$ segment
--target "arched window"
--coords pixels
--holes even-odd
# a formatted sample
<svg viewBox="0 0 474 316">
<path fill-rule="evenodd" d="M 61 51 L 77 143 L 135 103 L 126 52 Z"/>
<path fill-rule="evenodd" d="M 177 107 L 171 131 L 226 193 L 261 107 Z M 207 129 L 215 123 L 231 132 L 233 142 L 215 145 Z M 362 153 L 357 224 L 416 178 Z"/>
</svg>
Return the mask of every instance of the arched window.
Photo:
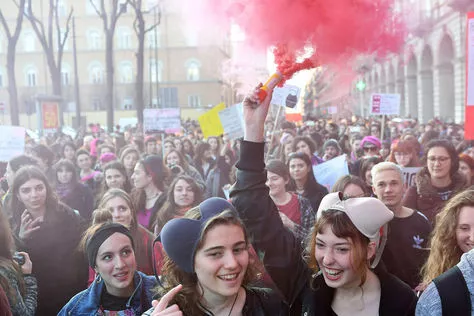
<svg viewBox="0 0 474 316">
<path fill-rule="evenodd" d="M 199 81 L 200 79 L 200 69 L 201 65 L 200 62 L 194 59 L 190 59 L 192 60 L 188 60 L 185 65 L 186 69 L 186 76 L 188 81 Z"/>
<path fill-rule="evenodd" d="M 90 30 L 87 35 L 88 46 L 90 50 L 97 50 L 101 49 L 102 45 L 101 33 L 97 30 Z"/>
<path fill-rule="evenodd" d="M 160 82 L 162 81 L 162 75 L 163 65 L 161 61 L 157 61 L 159 62 L 157 64 L 155 59 L 150 59 L 149 64 L 149 77 L 151 82 L 156 83 L 157 81 Z"/>
<path fill-rule="evenodd" d="M 122 83 L 132 83 L 133 81 L 133 66 L 131 62 L 127 61 L 124 61 L 119 64 L 119 77 L 120 75 L 119 82 Z"/>
<path fill-rule="evenodd" d="M 117 45 L 119 49 L 131 49 L 132 47 L 132 33 L 129 27 L 122 26 L 117 29 Z"/>
<path fill-rule="evenodd" d="M 70 64 L 63 63 L 61 68 L 61 81 L 63 86 L 69 86 L 71 81 L 71 67 L 68 65 Z"/>
<path fill-rule="evenodd" d="M 33 32 L 31 31 L 25 31 L 23 35 L 23 41 L 22 39 L 23 45 L 23 51 L 26 52 L 34 52 L 36 48 L 35 45 L 35 36 Z"/>
<path fill-rule="evenodd" d="M 88 69 L 89 75 L 89 82 L 92 84 L 102 84 L 104 80 L 104 68 L 100 62 L 93 62 L 89 65 Z"/>
<path fill-rule="evenodd" d="M 25 85 L 29 87 L 33 87 L 37 86 L 38 82 L 38 71 L 35 65 L 30 65 L 26 67 L 24 72 L 25 74 Z"/>
</svg>

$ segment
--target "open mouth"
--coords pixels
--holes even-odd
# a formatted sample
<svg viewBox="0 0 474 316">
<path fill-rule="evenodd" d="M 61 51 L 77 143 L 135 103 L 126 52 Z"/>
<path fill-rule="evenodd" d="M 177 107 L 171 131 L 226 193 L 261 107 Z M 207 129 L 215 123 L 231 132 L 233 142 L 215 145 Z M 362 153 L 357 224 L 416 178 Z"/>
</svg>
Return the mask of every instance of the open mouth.
<svg viewBox="0 0 474 316">
<path fill-rule="evenodd" d="M 114 277 L 115 278 L 122 282 L 127 280 L 129 276 L 129 273 L 127 272 L 123 272 L 118 274 L 113 275 Z"/>
<path fill-rule="evenodd" d="M 218 278 L 224 281 L 234 281 L 238 278 L 239 274 L 240 273 L 233 273 L 235 274 L 230 274 L 222 275 L 218 276 Z"/>
<path fill-rule="evenodd" d="M 326 276 L 329 280 L 334 281 L 338 280 L 342 276 L 343 270 L 338 270 L 326 268 L 324 268 L 324 271 Z"/>
</svg>

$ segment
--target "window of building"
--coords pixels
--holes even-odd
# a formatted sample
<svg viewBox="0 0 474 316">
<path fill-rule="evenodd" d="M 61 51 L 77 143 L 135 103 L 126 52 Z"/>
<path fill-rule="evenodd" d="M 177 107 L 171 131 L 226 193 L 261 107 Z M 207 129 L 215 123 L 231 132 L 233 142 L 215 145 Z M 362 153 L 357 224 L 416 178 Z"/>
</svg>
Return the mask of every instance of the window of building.
<svg viewBox="0 0 474 316">
<path fill-rule="evenodd" d="M 200 97 L 199 95 L 189 95 L 188 98 L 188 106 L 191 107 L 199 107 L 201 106 L 201 102 Z"/>
<path fill-rule="evenodd" d="M 36 48 L 35 45 L 35 36 L 32 31 L 26 31 L 23 35 L 23 48 L 24 52 L 34 52 Z"/>
<path fill-rule="evenodd" d="M 163 81 L 162 80 L 162 75 L 163 65 L 161 61 L 157 61 L 159 62 L 157 64 L 155 59 L 151 59 L 149 62 L 149 75 L 150 81 L 154 83 Z"/>
<path fill-rule="evenodd" d="M 102 45 L 101 40 L 101 33 L 97 30 L 92 30 L 88 32 L 87 36 L 88 46 L 90 50 L 100 50 Z"/>
<path fill-rule="evenodd" d="M 185 39 L 187 47 L 188 46 L 197 46 L 198 42 L 198 35 L 197 31 L 193 30 L 188 30 L 185 35 Z"/>
<path fill-rule="evenodd" d="M 34 66 L 27 66 L 25 70 L 25 85 L 29 87 L 33 87 L 37 86 L 37 82 L 38 74 L 37 68 Z"/>
<path fill-rule="evenodd" d="M 24 8 L 24 13 L 27 17 L 29 14 L 30 9 L 29 5 L 29 1 L 25 1 Z"/>
<path fill-rule="evenodd" d="M 71 73 L 70 69 L 71 69 L 69 65 L 65 64 L 62 65 L 61 73 L 61 77 L 62 85 L 65 86 L 69 86 L 70 84 Z"/>
<path fill-rule="evenodd" d="M 122 109 L 125 110 L 132 110 L 133 108 L 133 98 L 129 97 L 127 97 L 123 99 L 122 104 Z"/>
<path fill-rule="evenodd" d="M 119 77 L 120 75 L 119 81 L 122 83 L 132 83 L 133 81 L 133 67 L 132 63 L 128 61 L 123 61 L 125 62 L 121 62 L 119 66 Z"/>
<path fill-rule="evenodd" d="M 93 96 L 92 101 L 93 110 L 97 111 L 102 110 L 102 103 L 100 98 L 98 97 L 94 97 Z"/>
<path fill-rule="evenodd" d="M 199 81 L 200 79 L 200 70 L 201 64 L 196 60 L 190 60 L 186 63 L 185 68 L 186 66 L 186 72 L 187 80 L 190 81 Z"/>
<path fill-rule="evenodd" d="M 157 48 L 161 46 L 160 33 L 160 31 L 156 28 L 147 33 L 147 36 L 148 48 Z"/>
<path fill-rule="evenodd" d="M 104 69 L 102 65 L 98 62 L 94 62 L 90 64 L 89 69 L 89 82 L 92 84 L 101 84 L 103 83 L 104 75 Z"/>
<path fill-rule="evenodd" d="M 117 31 L 117 44 L 119 49 L 131 49 L 132 47 L 132 33 L 129 27 L 119 27 Z"/>
</svg>

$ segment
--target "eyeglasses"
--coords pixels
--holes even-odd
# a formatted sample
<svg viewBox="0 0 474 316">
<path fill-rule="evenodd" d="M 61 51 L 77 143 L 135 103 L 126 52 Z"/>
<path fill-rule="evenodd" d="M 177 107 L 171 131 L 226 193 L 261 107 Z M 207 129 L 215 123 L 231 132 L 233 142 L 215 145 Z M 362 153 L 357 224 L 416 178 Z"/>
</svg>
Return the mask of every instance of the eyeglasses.
<svg viewBox="0 0 474 316">
<path fill-rule="evenodd" d="M 444 163 L 448 161 L 449 159 L 450 161 L 450 157 L 446 157 L 440 156 L 441 157 L 429 156 L 431 157 L 427 157 L 427 159 L 430 163 L 441 162 L 439 163 Z"/>
<path fill-rule="evenodd" d="M 377 152 L 378 150 L 378 148 L 374 147 L 364 147 L 363 150 L 367 152 Z"/>
</svg>

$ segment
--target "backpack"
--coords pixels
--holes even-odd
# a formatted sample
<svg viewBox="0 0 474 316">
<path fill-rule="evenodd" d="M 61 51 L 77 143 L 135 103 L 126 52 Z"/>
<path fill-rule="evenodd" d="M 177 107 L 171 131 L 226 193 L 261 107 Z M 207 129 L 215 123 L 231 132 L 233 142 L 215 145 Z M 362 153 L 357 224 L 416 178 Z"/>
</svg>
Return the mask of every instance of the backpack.
<svg viewBox="0 0 474 316">
<path fill-rule="evenodd" d="M 470 294 L 465 280 L 460 269 L 456 266 L 455 266 L 435 279 L 433 281 L 438 291 L 441 300 L 442 310 L 442 316 L 471 316 L 471 303 Z"/>
</svg>

